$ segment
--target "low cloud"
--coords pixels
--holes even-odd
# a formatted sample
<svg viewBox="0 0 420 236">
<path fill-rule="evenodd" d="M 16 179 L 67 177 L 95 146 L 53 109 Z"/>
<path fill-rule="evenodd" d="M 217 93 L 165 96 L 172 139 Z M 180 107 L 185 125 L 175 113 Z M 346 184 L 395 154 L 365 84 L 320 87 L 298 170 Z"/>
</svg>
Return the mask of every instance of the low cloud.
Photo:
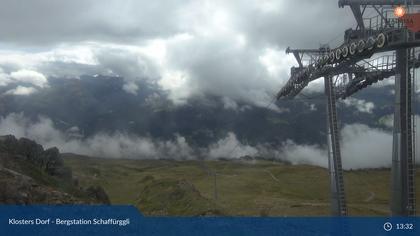
<svg viewBox="0 0 420 236">
<path fill-rule="evenodd" d="M 0 69 L 0 86 L 5 86 L 11 83 L 12 81 L 9 74 L 5 73 L 1 67 Z"/>
<path fill-rule="evenodd" d="M 277 154 L 278 158 L 289 162 L 293 164 L 302 164 L 313 165 L 322 167 L 327 168 L 328 164 L 327 152 L 320 147 L 316 145 L 299 145 L 290 140 L 284 143 L 283 142 L 283 147 L 281 152 Z"/>
<path fill-rule="evenodd" d="M 348 98 L 344 100 L 341 101 L 348 107 L 354 107 L 360 112 L 368 113 L 372 113 L 372 112 L 375 107 L 374 103 L 365 101 L 366 100 L 360 99 L 352 98 Z"/>
<path fill-rule="evenodd" d="M 10 73 L 10 77 L 16 82 L 28 83 L 38 87 L 42 88 L 48 85 L 48 81 L 46 77 L 42 74 L 36 71 L 23 69 L 18 71 Z"/>
<path fill-rule="evenodd" d="M 132 82 L 128 83 L 127 83 L 123 85 L 123 90 L 127 92 L 128 93 L 135 95 L 136 95 L 139 88 L 138 85 Z"/>
<path fill-rule="evenodd" d="M 253 156 L 257 154 L 258 153 L 258 149 L 254 147 L 244 144 L 243 144 L 237 140 L 237 138 L 235 134 L 231 132 L 229 132 L 227 136 L 209 147 L 209 151 L 208 154 L 210 158 L 238 158 L 244 156 Z"/>
<path fill-rule="evenodd" d="M 394 120 L 393 117 L 394 117 L 392 113 L 391 115 L 387 115 L 380 118 L 380 124 L 388 128 L 393 128 L 394 123 L 393 125 Z"/>
<path fill-rule="evenodd" d="M 175 141 L 160 141 L 154 140 L 148 137 L 140 137 L 122 133 L 107 134 L 102 133 L 86 139 L 78 138 L 78 127 L 73 127 L 66 132 L 56 129 L 52 120 L 45 117 L 39 117 L 37 121 L 33 122 L 28 119 L 22 114 L 13 113 L 0 119 L 0 135 L 12 134 L 18 137 L 26 137 L 35 140 L 44 146 L 44 148 L 54 147 L 58 147 L 61 152 L 68 152 L 86 155 L 110 158 L 125 158 L 148 159 L 166 158 L 181 159 L 188 159 L 193 158 L 192 148 L 186 142 L 184 137 L 176 136 Z"/>
<path fill-rule="evenodd" d="M 7 92 L 4 93 L 7 95 L 29 95 L 36 92 L 38 90 L 32 87 L 19 86 L 15 88 L 7 91 Z"/>
<path fill-rule="evenodd" d="M 4 94 L 9 95 L 29 95 L 38 91 L 38 89 L 48 87 L 48 81 L 46 77 L 42 74 L 36 71 L 23 69 L 19 70 L 9 73 L 4 72 L 4 70 L 0 67 L 0 87 L 5 86 L 11 85 L 15 85 L 16 87 L 5 92 Z"/>
<path fill-rule="evenodd" d="M 378 129 L 371 128 L 365 125 L 359 124 L 354 124 L 352 125 L 346 125 L 341 132 L 342 139 L 341 143 L 343 168 L 348 169 L 374 168 L 389 167 L 391 166 L 392 158 L 392 133 L 391 133 Z"/>
<path fill-rule="evenodd" d="M 228 109 L 237 110 L 238 108 L 238 104 L 233 100 L 227 97 L 223 97 L 222 102 L 223 100 L 223 103 L 224 109 Z"/>
<path fill-rule="evenodd" d="M 328 154 L 324 147 L 313 145 L 306 145 L 298 144 L 290 140 L 277 147 L 261 144 L 253 146 L 239 140 L 234 133 L 230 132 L 223 138 L 203 149 L 197 150 L 188 143 L 184 137 L 176 134 L 174 140 L 157 140 L 150 137 L 142 137 L 118 132 L 111 134 L 100 133 L 84 139 L 77 126 L 64 131 L 56 129 L 53 121 L 46 117 L 40 117 L 35 121 L 31 121 L 21 113 L 12 113 L 7 116 L 0 118 L 0 135 L 12 134 L 18 137 L 25 137 L 35 140 L 46 148 L 56 146 L 63 152 L 68 152 L 92 156 L 111 158 L 156 159 L 162 158 L 179 159 L 195 159 L 199 156 L 212 159 L 225 158 L 234 159 L 246 156 L 257 156 L 268 157 L 289 162 L 293 164 L 302 164 L 313 165 L 328 168 Z M 341 144 L 343 168 L 348 169 L 379 168 L 391 166 L 392 152 L 392 133 L 383 130 L 371 128 L 361 124 L 352 124 L 344 127 L 341 131 Z M 420 123 L 420 117 L 416 117 L 418 123 Z M 415 159 L 420 163 L 420 156 Z"/>
<path fill-rule="evenodd" d="M 392 133 L 381 129 L 372 128 L 362 124 L 353 124 L 347 125 L 341 130 L 341 138 L 340 142 L 342 157 L 343 169 L 350 169 L 377 168 L 390 167 L 392 162 Z M 288 161 L 294 164 L 308 164 L 328 168 L 327 155 L 327 151 L 319 146 L 303 145 L 296 144 L 291 141 L 289 141 L 284 144 L 282 153 L 277 153 L 276 156 L 281 159 Z M 416 154 L 416 163 L 420 164 L 420 156 L 418 151 Z M 419 140 L 420 129 L 417 125 L 416 135 L 417 133 L 417 140 Z M 418 125 L 420 122 L 420 117 L 416 116 L 416 121 Z"/>
</svg>

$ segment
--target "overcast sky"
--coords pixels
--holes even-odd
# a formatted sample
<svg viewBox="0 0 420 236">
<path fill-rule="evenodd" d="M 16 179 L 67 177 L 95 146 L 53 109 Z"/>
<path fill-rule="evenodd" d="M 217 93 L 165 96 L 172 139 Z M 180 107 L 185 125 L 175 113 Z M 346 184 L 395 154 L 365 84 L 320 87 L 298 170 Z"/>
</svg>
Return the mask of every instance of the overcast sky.
<svg viewBox="0 0 420 236">
<path fill-rule="evenodd" d="M 285 55 L 284 51 L 287 46 L 305 48 L 317 48 L 322 43 L 337 43 L 343 39 L 344 30 L 355 25 L 349 8 L 338 8 L 338 0 L 196 0 L 70 0 L 0 0 L 0 87 L 22 81 L 34 85 L 30 87 L 17 86 L 8 94 L 23 95 L 33 93 L 48 86 L 48 77 L 53 76 L 76 78 L 83 74 L 93 75 L 97 74 L 121 76 L 125 81 L 124 90 L 129 93 L 136 94 L 138 90 L 137 80 L 146 80 L 158 83 L 162 89 L 167 90 L 174 102 L 181 103 L 188 97 L 199 94 L 211 94 L 225 97 L 230 101 L 243 101 L 263 106 L 288 78 L 289 68 L 296 63 L 293 57 Z"/>
</svg>

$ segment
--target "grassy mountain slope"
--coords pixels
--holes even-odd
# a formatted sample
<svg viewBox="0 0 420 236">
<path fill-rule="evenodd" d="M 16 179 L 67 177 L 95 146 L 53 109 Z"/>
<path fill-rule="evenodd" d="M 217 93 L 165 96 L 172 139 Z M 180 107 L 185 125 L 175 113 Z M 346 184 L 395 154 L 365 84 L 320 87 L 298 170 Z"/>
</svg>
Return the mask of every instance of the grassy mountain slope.
<svg viewBox="0 0 420 236">
<path fill-rule="evenodd" d="M 65 163 L 73 169 L 74 176 L 79 179 L 82 186 L 96 184 L 103 186 L 113 204 L 134 204 L 146 215 L 223 215 L 246 216 L 312 216 L 329 215 L 329 187 L 327 170 L 317 167 L 300 165 L 296 166 L 266 161 L 259 161 L 252 163 L 241 161 L 205 161 L 141 160 L 131 160 L 101 159 L 70 155 L 65 156 Z M 345 172 L 345 181 L 350 215 L 389 215 L 390 173 L 389 169 L 349 171 Z M 214 191 L 214 177 L 211 172 L 217 172 L 217 200 Z M 420 176 L 417 175 L 416 183 L 420 182 Z M 420 196 L 420 188 L 417 188 L 417 195 Z"/>
</svg>

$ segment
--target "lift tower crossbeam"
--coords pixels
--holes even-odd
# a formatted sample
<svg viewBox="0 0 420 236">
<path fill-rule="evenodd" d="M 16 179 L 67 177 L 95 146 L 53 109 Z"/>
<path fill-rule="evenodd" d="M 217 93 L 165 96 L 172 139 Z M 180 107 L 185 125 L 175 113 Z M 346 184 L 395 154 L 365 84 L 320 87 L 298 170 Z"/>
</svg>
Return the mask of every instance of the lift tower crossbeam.
<svg viewBox="0 0 420 236">
<path fill-rule="evenodd" d="M 371 6 L 376 5 L 383 6 L 387 5 L 388 6 L 403 5 L 407 4 L 412 5 L 420 5 L 420 0 L 339 0 L 339 4 L 338 2 L 339 7 L 349 6 L 355 4 L 357 4 L 367 6 Z"/>
<path fill-rule="evenodd" d="M 329 48 L 327 47 L 322 47 L 319 49 L 291 49 L 289 46 L 286 50 L 286 54 L 292 53 L 294 56 L 299 65 L 300 68 L 304 67 L 303 66 L 302 60 L 305 55 L 309 56 L 311 60 L 314 60 L 314 56 L 318 56 L 327 52 L 328 52 Z"/>
</svg>

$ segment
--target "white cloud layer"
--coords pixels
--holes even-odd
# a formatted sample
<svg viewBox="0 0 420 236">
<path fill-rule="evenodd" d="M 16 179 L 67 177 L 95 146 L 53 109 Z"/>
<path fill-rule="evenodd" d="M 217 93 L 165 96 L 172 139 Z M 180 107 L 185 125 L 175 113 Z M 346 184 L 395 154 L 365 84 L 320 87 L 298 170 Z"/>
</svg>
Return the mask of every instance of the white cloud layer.
<svg viewBox="0 0 420 236">
<path fill-rule="evenodd" d="M 341 139 L 340 141 L 343 167 L 345 169 L 353 169 L 376 168 L 390 167 L 392 160 L 392 134 L 383 130 L 371 128 L 365 125 L 359 124 L 354 124 L 350 125 L 346 125 L 341 131 Z M 294 164 L 306 164 L 320 166 L 328 169 L 327 155 L 327 151 L 321 147 L 308 145 L 298 145 L 291 141 L 284 144 L 283 152 L 274 154 L 279 158 L 288 161 Z M 416 163 L 420 163 L 420 156 L 417 151 Z M 417 116 L 417 122 L 420 122 L 420 118 Z M 419 133 L 420 129 L 416 131 Z"/>
<path fill-rule="evenodd" d="M 7 91 L 5 94 L 10 95 L 29 95 L 37 91 L 35 88 L 31 87 L 30 87 L 19 86 L 15 88 Z"/>
<path fill-rule="evenodd" d="M 209 147 L 209 154 L 208 152 L 209 157 L 214 158 L 238 158 L 240 157 L 249 155 L 250 156 L 255 156 L 258 152 L 257 148 L 247 145 L 245 145 L 238 141 L 235 134 L 230 132 L 231 133 L 228 133 L 227 137 L 220 140 L 214 144 Z"/>
<path fill-rule="evenodd" d="M 77 134 L 78 128 L 74 126 L 66 132 L 62 132 L 55 128 L 53 123 L 49 118 L 41 117 L 36 122 L 32 122 L 21 114 L 13 113 L 0 119 L 0 135 L 12 134 L 18 137 L 26 137 L 35 140 L 47 148 L 55 146 L 59 148 L 61 152 L 69 152 L 87 155 L 109 158 L 130 158 L 147 159 L 164 158 L 185 159 L 192 158 L 192 150 L 186 142 L 184 137 L 176 136 L 175 141 L 155 141 L 147 137 L 139 137 L 121 133 L 116 133 L 111 135 L 102 133 L 84 140 L 80 139 Z"/>
<path fill-rule="evenodd" d="M 325 149 L 315 145 L 300 145 L 290 141 L 285 142 L 281 147 L 277 148 L 268 147 L 263 145 L 252 146 L 238 140 L 234 133 L 228 133 L 226 137 L 212 144 L 208 148 L 201 150 L 194 150 L 182 136 L 176 135 L 174 140 L 170 141 L 155 140 L 148 137 L 141 137 L 123 133 L 106 134 L 100 133 L 83 140 L 77 127 L 72 127 L 64 133 L 55 128 L 54 124 L 49 118 L 41 117 L 33 123 L 22 114 L 12 113 L 5 117 L 0 117 L 0 135 L 12 134 L 18 137 L 26 137 L 37 141 L 45 147 L 57 146 L 62 152 L 69 152 L 93 156 L 112 158 L 127 158 L 150 159 L 162 158 L 185 159 L 194 159 L 198 156 L 215 159 L 220 158 L 238 158 L 244 156 L 256 156 L 271 157 L 289 162 L 293 164 L 305 164 L 319 166 L 327 168 L 327 153 Z M 365 125 L 354 124 L 345 126 L 341 132 L 342 161 L 344 169 L 354 169 L 390 167 L 392 155 L 392 134 L 383 130 L 371 128 Z M 417 163 L 420 163 L 420 157 L 417 152 Z M 416 117 L 418 125 L 420 122 L 420 117 Z"/>
<path fill-rule="evenodd" d="M 358 99 L 350 97 L 340 101 L 346 105 L 344 106 L 350 107 L 354 107 L 360 112 L 368 113 L 372 113 L 372 112 L 375 107 L 374 103 L 372 102 L 368 102 L 362 99 Z"/>
<path fill-rule="evenodd" d="M 342 140 L 341 144 L 342 150 L 342 158 L 343 168 L 350 169 L 373 168 L 390 167 L 392 160 L 392 133 L 377 129 L 371 128 L 365 125 L 359 124 L 354 124 L 352 125 L 346 125 L 341 132 Z"/>
<path fill-rule="evenodd" d="M 339 32 L 350 26 L 353 21 L 349 9 L 339 9 L 335 0 L 316 2 L 308 0 L 299 1 L 253 0 L 212 1 L 200 0 L 160 1 L 130 0 L 122 2 L 115 0 L 110 0 L 104 5 L 102 1 L 92 0 L 78 0 L 52 3 L 47 0 L 34 0 L 23 5 L 13 0 L 3 0 L 0 12 L 0 23 L 3 45 L 0 45 L 0 68 L 12 78 L 30 83 L 41 88 L 46 86 L 45 76 L 75 77 L 98 74 L 120 76 L 125 79 L 124 91 L 135 94 L 139 91 L 135 82 L 146 79 L 155 82 L 168 92 L 171 99 L 176 103 L 184 103 L 190 96 L 206 94 L 226 97 L 236 102 L 245 102 L 259 106 L 266 106 L 289 77 L 290 67 L 296 64 L 292 55 L 285 55 L 284 50 L 290 43 L 293 47 L 316 48 L 323 42 L 328 41 Z M 320 88 L 319 83 L 313 82 L 310 87 Z M 8 83 L 5 79 L 0 82 L 0 86 Z M 340 22 L 332 20 L 340 17 Z M 6 76 L 0 73 L 0 79 Z"/>
<path fill-rule="evenodd" d="M 12 84 L 18 84 L 15 88 L 9 90 L 4 94 L 13 95 L 28 95 L 36 92 L 38 88 L 43 88 L 48 87 L 48 81 L 46 77 L 42 74 L 36 71 L 32 70 L 22 69 L 10 73 L 5 73 L 3 69 L 0 66 L 0 87 L 5 86 Z M 20 85 L 24 83 L 24 86 Z"/>
<path fill-rule="evenodd" d="M 11 73 L 10 76 L 13 80 L 17 82 L 28 83 L 41 88 L 47 86 L 48 82 L 46 77 L 42 74 L 36 71 L 24 69 L 23 69 Z"/>
<path fill-rule="evenodd" d="M 276 154 L 278 158 L 289 162 L 293 164 L 302 164 L 313 165 L 322 167 L 327 168 L 328 163 L 327 152 L 318 146 L 314 145 L 299 145 L 290 140 L 283 144 L 283 148 L 281 152 Z"/>
</svg>

